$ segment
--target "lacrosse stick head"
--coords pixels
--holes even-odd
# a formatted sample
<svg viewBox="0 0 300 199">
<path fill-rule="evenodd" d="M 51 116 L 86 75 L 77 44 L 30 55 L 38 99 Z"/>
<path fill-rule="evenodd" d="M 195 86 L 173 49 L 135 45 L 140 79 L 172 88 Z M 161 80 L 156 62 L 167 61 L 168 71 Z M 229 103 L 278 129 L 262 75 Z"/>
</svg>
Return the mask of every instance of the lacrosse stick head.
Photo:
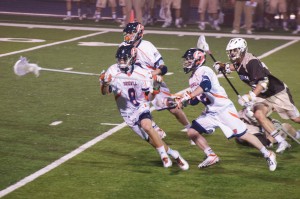
<svg viewBox="0 0 300 199">
<path fill-rule="evenodd" d="M 208 43 L 207 43 L 204 35 L 200 35 L 198 39 L 197 46 L 197 48 L 201 49 L 206 52 L 209 52 L 209 47 Z"/>
<path fill-rule="evenodd" d="M 20 58 L 15 64 L 13 68 L 14 68 L 14 73 L 19 76 L 23 76 L 27 74 L 28 73 L 34 73 L 37 78 L 39 75 L 39 70 L 41 70 L 41 68 L 36 64 L 29 63 L 26 57 L 20 57 Z"/>
</svg>

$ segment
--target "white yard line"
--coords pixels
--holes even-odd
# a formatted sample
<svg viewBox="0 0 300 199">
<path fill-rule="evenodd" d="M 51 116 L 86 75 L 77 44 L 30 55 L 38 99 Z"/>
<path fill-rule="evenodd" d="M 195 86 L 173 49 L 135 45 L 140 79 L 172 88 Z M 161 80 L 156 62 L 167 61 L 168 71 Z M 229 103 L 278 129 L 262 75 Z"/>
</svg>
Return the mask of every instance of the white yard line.
<svg viewBox="0 0 300 199">
<path fill-rule="evenodd" d="M 68 40 L 60 41 L 56 42 L 43 45 L 37 46 L 30 48 L 21 50 L 8 53 L 2 54 L 0 54 L 0 57 L 4 57 L 7 56 L 21 53 L 35 50 L 47 47 L 61 44 L 71 42 L 82 39 L 86 38 L 91 37 L 102 34 L 106 33 L 109 31 L 104 31 L 102 32 L 98 32 L 82 36 L 74 38 Z"/>
<path fill-rule="evenodd" d="M 19 181 L 3 190 L 0 191 L 0 198 L 6 195 L 23 186 L 41 176 L 59 166 L 82 152 L 111 135 L 123 128 L 127 126 L 125 122 L 124 122 L 106 132 L 102 134 L 90 141 L 82 145 L 76 149 L 57 160 L 47 166 L 28 176 Z M 1 54 L 0 57 L 16 54 L 21 52 L 25 52 L 51 46 L 60 44 L 75 41 L 84 38 L 91 37 L 96 35 L 118 30 L 119 33 L 119 29 L 93 28 L 82 29 L 84 27 L 69 27 L 67 29 L 80 30 L 105 31 L 99 33 L 99 32 L 79 37 L 67 40 L 39 46 L 27 49 L 9 53 Z M 294 40 L 261 55 L 259 58 L 263 58 L 284 48 L 288 46 L 293 44 L 299 40 L 300 40 L 300 37 L 284 37 L 274 36 L 274 38 L 270 38 L 270 36 L 260 36 L 261 38 L 270 39 L 279 39 Z M 25 24 L 27 25 L 21 24 L 12 24 L 0 23 L 0 26 L 28 27 L 43 28 L 59 28 L 62 26 L 35 25 Z M 175 32 L 165 31 L 148 31 L 149 33 L 158 34 L 175 34 Z M 232 37 L 235 35 L 227 34 L 222 34 L 206 33 L 205 36 L 214 36 L 221 35 L 224 37 Z M 195 35 L 199 36 L 199 32 L 195 33 L 190 33 L 186 34 L 186 32 L 180 32 L 181 34 L 188 35 Z M 248 36 L 253 36 L 250 38 L 256 38 L 255 36 L 249 35 L 246 37 L 249 38 Z M 89 74 L 81 73 L 84 75 L 91 75 Z M 155 110 L 152 106 L 151 111 Z M 239 35 L 239 37 L 243 36 L 244 35 Z M 65 25 L 63 29 L 66 29 Z"/>
</svg>

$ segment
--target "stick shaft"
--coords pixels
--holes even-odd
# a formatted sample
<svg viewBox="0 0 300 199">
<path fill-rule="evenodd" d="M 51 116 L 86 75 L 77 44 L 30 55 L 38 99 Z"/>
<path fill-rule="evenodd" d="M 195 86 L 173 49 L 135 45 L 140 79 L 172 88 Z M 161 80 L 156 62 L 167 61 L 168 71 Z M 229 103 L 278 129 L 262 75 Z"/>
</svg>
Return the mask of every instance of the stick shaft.
<svg viewBox="0 0 300 199">
<path fill-rule="evenodd" d="M 240 98 L 240 94 L 239 93 L 233 85 L 229 79 L 224 71 L 225 70 L 221 70 L 222 73 L 225 78 L 231 87 L 239 98 Z M 209 50 L 208 52 L 213 61 L 216 62 L 216 60 L 213 55 Z"/>
<path fill-rule="evenodd" d="M 65 73 L 74 74 L 83 75 L 96 76 L 100 76 L 100 74 L 94 73 L 81 72 L 73 71 L 61 70 L 55 69 L 43 68 L 39 68 L 39 70 L 47 71 L 56 72 Z M 140 79 L 128 77 L 126 77 L 112 76 L 112 78 L 121 79 L 135 80 L 146 81 L 151 81 L 153 80 Z"/>
<path fill-rule="evenodd" d="M 288 136 L 292 139 L 299 144 L 300 144 L 300 141 L 298 140 L 293 136 L 289 133 L 287 132 L 289 131 L 287 131 L 283 128 L 280 129 Z"/>
</svg>

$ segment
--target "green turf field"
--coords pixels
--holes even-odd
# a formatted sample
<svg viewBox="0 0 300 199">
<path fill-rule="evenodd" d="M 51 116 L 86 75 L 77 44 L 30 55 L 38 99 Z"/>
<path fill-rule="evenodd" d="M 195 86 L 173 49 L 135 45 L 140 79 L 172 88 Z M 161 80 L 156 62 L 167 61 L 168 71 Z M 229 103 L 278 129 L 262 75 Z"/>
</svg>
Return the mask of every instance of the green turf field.
<svg viewBox="0 0 300 199">
<path fill-rule="evenodd" d="M 60 198 L 67 199 L 132 198 L 184 198 L 207 199 L 255 199 L 264 198 L 281 199 L 285 198 L 296 199 L 300 197 L 300 146 L 289 139 L 293 149 L 277 156 L 278 166 L 276 172 L 270 172 L 264 159 L 255 149 L 237 145 L 234 140 L 227 140 L 220 130 L 206 138 L 221 159 L 220 163 L 209 168 L 199 170 L 197 166 L 204 156 L 203 152 L 190 145 L 181 125 L 166 111 L 153 113 L 154 119 L 167 133 L 165 140 L 171 147 L 179 151 L 190 164 L 189 171 L 181 171 L 175 164 L 169 169 L 163 168 L 157 152 L 137 136 L 126 126 L 110 136 L 102 138 L 110 130 L 123 122 L 117 110 L 112 96 L 102 96 L 99 91 L 98 76 L 92 76 L 42 71 L 37 79 L 32 73 L 20 78 L 13 73 L 13 66 L 20 56 L 25 56 L 32 62 L 45 68 L 58 69 L 72 68 L 72 70 L 90 73 L 99 73 L 115 62 L 114 56 L 118 45 L 123 38 L 121 29 L 109 29 L 75 30 L 71 27 L 67 30 L 52 26 L 47 28 L 8 27 L 2 24 L 0 28 L 0 38 L 23 38 L 44 40 L 39 42 L 0 41 L 0 105 L 0 190 L 5 198 L 55 199 Z M 292 37 L 286 34 L 281 38 L 262 35 L 258 38 L 253 35 L 247 38 L 249 51 L 259 56 L 280 47 L 276 52 L 262 58 L 273 74 L 283 80 L 290 88 L 296 105 L 300 109 L 300 62 L 298 58 L 300 50 L 300 37 Z M 151 41 L 160 51 L 172 75 L 166 76 L 165 80 L 173 93 L 180 91 L 188 86 L 187 77 L 183 72 L 181 56 L 187 49 L 196 45 L 200 32 L 159 32 L 157 28 L 145 33 L 144 39 Z M 225 48 L 231 36 L 226 33 L 222 34 L 206 33 L 206 38 L 216 59 L 227 62 Z M 32 175 L 47 166 L 81 146 L 98 137 L 94 145 L 65 162 L 35 179 Z M 203 109 L 202 105 L 183 109 L 191 122 Z M 231 74 L 231 80 L 241 94 L 248 92 L 249 88 L 242 84 L 235 74 Z M 223 77 L 220 81 L 239 110 L 236 96 Z M 115 44 L 111 46 L 84 46 L 84 44 L 97 44 L 101 42 Z M 10 192 L 8 188 L 17 186 L 19 181 L 27 183 L 23 186 Z M 56 121 L 63 121 L 60 125 L 53 126 L 49 125 Z M 207 56 L 207 65 L 212 66 L 211 58 Z M 300 125 L 292 124 L 298 130 Z M 102 123 L 109 123 L 117 125 L 106 125 Z M 275 113 L 273 118 L 278 118 Z M 5 191 L 9 192 L 6 196 Z"/>
</svg>

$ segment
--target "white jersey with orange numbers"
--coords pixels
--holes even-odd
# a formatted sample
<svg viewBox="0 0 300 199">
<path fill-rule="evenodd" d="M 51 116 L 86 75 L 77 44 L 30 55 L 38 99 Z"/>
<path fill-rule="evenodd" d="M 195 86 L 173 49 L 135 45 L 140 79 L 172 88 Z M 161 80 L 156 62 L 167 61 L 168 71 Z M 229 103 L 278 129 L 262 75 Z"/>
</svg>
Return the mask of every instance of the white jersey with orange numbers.
<svg viewBox="0 0 300 199">
<path fill-rule="evenodd" d="M 233 104 L 231 100 L 228 97 L 226 93 L 224 88 L 220 85 L 219 81 L 216 75 L 212 69 L 206 66 L 201 66 L 194 72 L 192 74 L 189 80 L 189 84 L 192 91 L 193 91 L 199 86 L 201 82 L 208 80 L 211 82 L 211 88 L 209 92 L 205 92 L 200 96 L 197 98 L 207 107 L 207 111 L 212 112 L 216 112 L 221 111 L 225 108 L 231 104 Z"/>
<path fill-rule="evenodd" d="M 134 69 L 130 75 L 121 72 L 117 64 L 113 64 L 115 65 L 110 66 L 106 72 L 107 74 L 111 74 L 113 76 L 110 84 L 115 97 L 116 103 L 121 115 L 129 126 L 133 126 L 138 120 L 140 115 L 145 112 L 150 111 L 149 102 L 145 95 L 145 92 L 149 92 L 153 90 L 151 81 L 150 80 L 149 72 L 135 65 Z"/>
</svg>

